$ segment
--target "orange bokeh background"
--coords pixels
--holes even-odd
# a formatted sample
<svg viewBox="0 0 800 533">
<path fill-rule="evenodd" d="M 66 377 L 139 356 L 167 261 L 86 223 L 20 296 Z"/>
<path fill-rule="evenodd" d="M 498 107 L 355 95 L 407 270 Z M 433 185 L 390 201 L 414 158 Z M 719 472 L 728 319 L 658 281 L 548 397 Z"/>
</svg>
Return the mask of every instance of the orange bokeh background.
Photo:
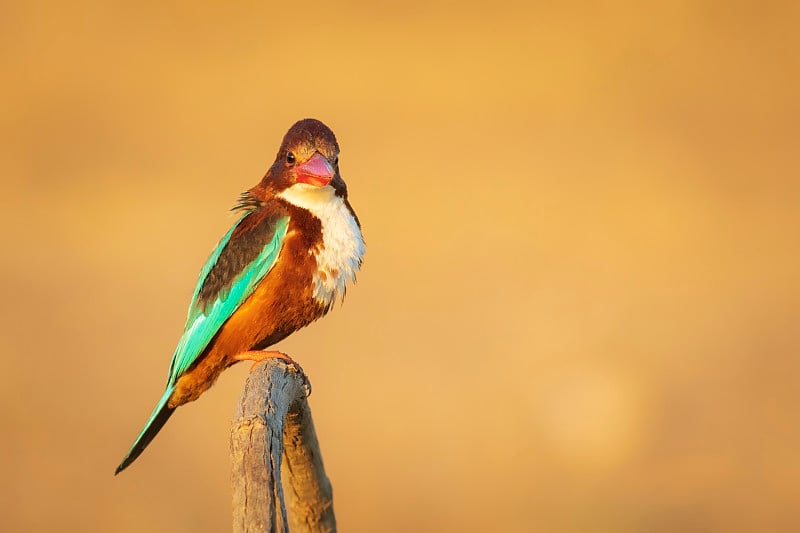
<svg viewBox="0 0 800 533">
<path fill-rule="evenodd" d="M 705 2 L 673 3 L 563 3 L 554 8 L 530 3 L 363 2 L 325 3 L 198 2 L 113 4 L 95 2 L 4 4 L 0 21 L 4 79 L 0 115 L 3 237 L 0 395 L 2 410 L 0 529 L 7 531 L 230 531 L 229 422 L 249 365 L 232 368 L 200 401 L 180 409 L 144 455 L 118 478 L 111 475 L 162 391 L 200 265 L 234 218 L 225 210 L 263 175 L 290 123 L 309 115 L 333 127 L 342 146 L 341 167 L 369 245 L 364 269 L 342 308 L 278 345 L 301 362 L 315 386 L 310 398 L 342 532 L 538 531 L 791 531 L 800 529 L 800 388 L 800 237 L 798 4 Z"/>
</svg>

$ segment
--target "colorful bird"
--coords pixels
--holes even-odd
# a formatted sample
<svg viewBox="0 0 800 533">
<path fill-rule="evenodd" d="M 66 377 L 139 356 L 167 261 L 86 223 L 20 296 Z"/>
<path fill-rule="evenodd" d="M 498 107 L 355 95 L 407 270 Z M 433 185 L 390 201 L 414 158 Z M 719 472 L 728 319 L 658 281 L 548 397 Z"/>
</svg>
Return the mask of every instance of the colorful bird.
<svg viewBox="0 0 800 533">
<path fill-rule="evenodd" d="M 242 195 L 233 210 L 242 212 L 241 217 L 222 238 L 202 268 L 189 308 L 185 329 L 172 358 L 166 390 L 133 445 L 116 470 L 117 475 L 136 459 L 164 425 L 177 407 L 196 399 L 213 384 L 223 370 L 241 360 L 260 361 L 275 356 L 292 362 L 291 358 L 279 352 L 264 350 L 327 313 L 338 298 L 343 300 L 348 282 L 353 282 L 362 262 L 365 249 L 359 221 L 348 200 L 346 184 L 340 176 L 338 164 L 339 147 L 333 132 L 319 120 L 305 119 L 293 125 L 284 137 L 275 161 L 260 182 Z"/>
</svg>

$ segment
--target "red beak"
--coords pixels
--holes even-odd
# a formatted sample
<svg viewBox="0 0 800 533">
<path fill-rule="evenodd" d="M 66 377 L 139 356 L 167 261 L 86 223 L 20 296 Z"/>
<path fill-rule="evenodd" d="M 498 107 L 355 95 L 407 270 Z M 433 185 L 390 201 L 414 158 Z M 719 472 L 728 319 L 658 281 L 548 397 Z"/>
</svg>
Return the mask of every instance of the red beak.
<svg viewBox="0 0 800 533">
<path fill-rule="evenodd" d="M 319 152 L 315 152 L 313 156 L 306 161 L 297 165 L 294 169 L 297 177 L 297 182 L 304 183 L 318 187 L 322 187 L 328 185 L 332 179 L 334 174 L 334 169 L 324 156 L 322 156 Z"/>
</svg>

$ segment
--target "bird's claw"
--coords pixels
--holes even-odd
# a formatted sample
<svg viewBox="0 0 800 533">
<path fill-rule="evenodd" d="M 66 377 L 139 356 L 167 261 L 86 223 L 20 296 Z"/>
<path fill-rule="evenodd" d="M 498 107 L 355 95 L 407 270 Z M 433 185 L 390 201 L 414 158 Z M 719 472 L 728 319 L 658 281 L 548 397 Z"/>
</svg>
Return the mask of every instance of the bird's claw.
<svg viewBox="0 0 800 533">
<path fill-rule="evenodd" d="M 298 373 L 303 382 L 303 385 L 306 392 L 306 398 L 310 397 L 312 391 L 312 387 L 309 379 L 302 367 L 290 355 L 277 351 L 250 351 L 235 355 L 234 360 L 252 360 L 254 363 L 251 368 L 251 372 L 264 360 L 270 358 L 278 359 L 284 361 L 287 367 Z"/>
<path fill-rule="evenodd" d="M 307 375 L 303 369 L 296 361 L 292 360 L 292 361 L 287 363 L 287 367 L 291 369 L 298 374 L 302 381 L 306 394 L 306 398 L 310 397 L 312 391 L 312 387 L 309 379 Z"/>
<path fill-rule="evenodd" d="M 276 354 L 274 357 L 278 359 L 282 360 L 286 363 L 287 367 L 298 373 L 303 382 L 303 384 L 306 394 L 306 398 L 310 397 L 312 388 L 309 378 L 300 364 L 289 355 L 282 352 L 272 352 Z"/>
</svg>

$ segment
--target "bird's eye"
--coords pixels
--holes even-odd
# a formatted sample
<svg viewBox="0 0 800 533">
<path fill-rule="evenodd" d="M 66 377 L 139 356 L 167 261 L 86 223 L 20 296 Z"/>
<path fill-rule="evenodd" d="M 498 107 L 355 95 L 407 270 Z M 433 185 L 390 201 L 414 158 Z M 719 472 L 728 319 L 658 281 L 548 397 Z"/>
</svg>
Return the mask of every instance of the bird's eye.
<svg viewBox="0 0 800 533">
<path fill-rule="evenodd" d="M 334 164 L 338 166 L 339 158 L 338 154 L 335 158 L 334 163 Z"/>
<path fill-rule="evenodd" d="M 294 164 L 296 160 L 295 156 L 290 150 L 286 155 L 286 160 L 288 164 Z"/>
</svg>

